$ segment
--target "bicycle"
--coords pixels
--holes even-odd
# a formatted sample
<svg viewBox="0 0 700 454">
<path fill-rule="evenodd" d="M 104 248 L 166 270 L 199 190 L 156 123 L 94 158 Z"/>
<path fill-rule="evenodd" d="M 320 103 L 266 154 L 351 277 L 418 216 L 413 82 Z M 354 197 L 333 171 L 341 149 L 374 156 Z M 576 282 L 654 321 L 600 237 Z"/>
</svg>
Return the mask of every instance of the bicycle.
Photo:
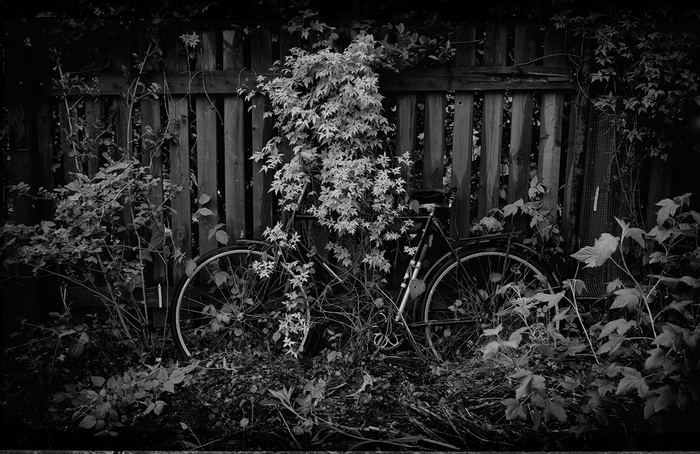
<svg viewBox="0 0 700 454">
<path fill-rule="evenodd" d="M 455 239 L 449 238 L 437 214 L 439 210 L 451 208 L 455 192 L 437 191 L 419 191 L 417 208 L 423 212 L 403 218 L 417 222 L 416 243 L 396 296 L 390 297 L 397 312 L 392 318 L 386 317 L 388 327 L 385 333 L 375 334 L 374 343 L 377 348 L 395 347 L 392 322 L 403 322 L 409 333 L 422 335 L 424 343 L 438 360 L 456 360 L 474 350 L 485 327 L 500 325 L 504 335 L 515 331 L 531 318 L 544 327 L 554 311 L 544 305 L 537 306 L 526 298 L 537 292 L 553 293 L 560 284 L 555 271 L 545 263 L 536 251 L 516 241 L 517 233 L 506 233 Z M 307 301 L 314 286 L 294 285 L 295 266 L 327 276 L 319 291 L 324 294 L 344 292 L 348 286 L 340 269 L 304 242 L 296 241 L 285 253 L 265 241 L 239 240 L 235 244 L 214 250 L 195 260 L 194 267 L 180 281 L 173 295 L 170 318 L 174 340 L 180 353 L 187 357 L 205 356 L 220 349 L 262 349 L 268 352 L 296 347 L 296 352 L 303 351 L 313 322 Z M 437 240 L 447 246 L 447 251 L 441 254 L 424 269 L 427 257 L 435 254 Z M 313 216 L 292 214 L 289 225 L 313 221 Z M 281 334 L 280 324 L 285 324 L 285 332 L 298 336 L 297 344 Z M 299 310 L 291 315 L 287 309 L 296 304 Z M 414 320 L 407 314 L 408 307 L 413 307 Z"/>
</svg>

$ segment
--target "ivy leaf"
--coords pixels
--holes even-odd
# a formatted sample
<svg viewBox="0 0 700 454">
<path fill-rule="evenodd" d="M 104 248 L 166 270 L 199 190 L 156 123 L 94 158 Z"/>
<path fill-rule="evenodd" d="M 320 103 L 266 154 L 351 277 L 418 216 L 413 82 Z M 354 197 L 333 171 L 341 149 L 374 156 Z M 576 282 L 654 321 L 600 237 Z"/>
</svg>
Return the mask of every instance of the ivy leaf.
<svg viewBox="0 0 700 454">
<path fill-rule="evenodd" d="M 105 380 L 103 377 L 99 376 L 91 376 L 90 379 L 94 386 L 101 387 L 104 385 L 105 381 Z"/>
<path fill-rule="evenodd" d="M 624 373 L 624 377 L 619 382 L 616 392 L 616 396 L 625 395 L 636 390 L 639 397 L 644 398 L 649 391 L 649 387 L 639 371 L 635 369 L 627 368 Z"/>
<path fill-rule="evenodd" d="M 587 246 L 570 256 L 580 261 L 586 263 L 585 268 L 590 267 L 598 267 L 605 263 L 617 249 L 619 241 L 619 238 L 611 235 L 607 233 L 603 233 L 595 242 L 593 246 Z"/>
</svg>

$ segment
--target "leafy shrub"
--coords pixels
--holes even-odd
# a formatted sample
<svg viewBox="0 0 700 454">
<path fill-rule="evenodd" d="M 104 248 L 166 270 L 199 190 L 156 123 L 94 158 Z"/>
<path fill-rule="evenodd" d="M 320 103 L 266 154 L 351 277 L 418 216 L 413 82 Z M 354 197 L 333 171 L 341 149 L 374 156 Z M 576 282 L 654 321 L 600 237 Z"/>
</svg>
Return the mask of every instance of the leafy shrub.
<svg viewBox="0 0 700 454">
<path fill-rule="evenodd" d="M 623 396 L 635 396 L 643 402 L 645 419 L 664 411 L 683 410 L 700 399 L 700 213 L 685 209 L 689 203 L 689 194 L 659 202 L 657 225 L 647 232 L 630 226 L 623 220 L 617 220 L 621 230 L 620 237 L 605 233 L 591 246 L 587 246 L 571 256 L 589 267 L 599 267 L 610 260 L 622 275 L 607 285 L 609 306 L 602 316 L 584 312 L 577 299 L 584 287 L 582 280 L 571 279 L 566 282 L 567 289 L 555 295 L 536 294 L 523 304 L 544 302 L 557 313 L 548 326 L 528 326 L 514 333 L 507 339 L 499 339 L 499 326 L 486 332 L 493 340 L 482 349 L 484 356 L 500 366 L 515 368 L 511 378 L 518 383 L 515 396 L 504 401 L 507 419 L 531 419 L 536 427 L 549 420 L 570 424 L 570 429 L 579 435 L 598 423 L 607 424 L 606 405 Z"/>
<path fill-rule="evenodd" d="M 115 324 L 122 336 L 128 339 L 139 337 L 149 346 L 151 341 L 145 330 L 148 325 L 148 318 L 145 312 L 145 271 L 148 264 L 174 253 L 172 246 L 166 243 L 166 232 L 161 219 L 163 207 L 154 205 L 151 193 L 158 182 L 137 159 L 125 158 L 118 161 L 111 161 L 91 177 L 76 172 L 74 180 L 50 192 L 46 191 L 39 194 L 54 203 L 54 221 L 44 221 L 37 225 L 6 224 L 0 233 L 2 237 L 1 255 L 4 269 L 8 272 L 29 264 L 34 274 L 47 274 L 59 277 L 65 284 L 84 288 L 104 303 L 113 316 Z"/>
<path fill-rule="evenodd" d="M 95 429 L 95 436 L 117 436 L 116 429 L 124 426 L 127 421 L 137 419 L 150 413 L 160 415 L 167 403 L 159 398 L 164 392 L 175 393 L 175 385 L 186 385 L 192 378 L 191 372 L 198 366 L 196 362 L 183 367 L 176 364 L 166 367 L 159 363 L 154 366 L 146 366 L 145 370 L 130 369 L 122 374 L 112 376 L 107 379 L 100 376 L 90 376 L 91 388 L 72 384 L 65 385 L 65 390 L 53 395 L 53 404 L 67 402 L 73 418 L 82 429 Z"/>
</svg>

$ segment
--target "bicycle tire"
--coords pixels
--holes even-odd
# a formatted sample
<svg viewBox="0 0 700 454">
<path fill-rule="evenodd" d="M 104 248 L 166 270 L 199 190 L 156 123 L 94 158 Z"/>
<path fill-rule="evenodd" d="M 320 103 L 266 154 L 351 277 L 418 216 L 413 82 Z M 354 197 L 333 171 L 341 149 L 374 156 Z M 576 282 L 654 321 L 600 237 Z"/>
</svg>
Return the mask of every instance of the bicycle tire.
<svg viewBox="0 0 700 454">
<path fill-rule="evenodd" d="M 302 351 L 307 337 L 310 318 L 308 304 L 304 303 L 294 321 L 303 329 L 293 334 L 295 343 L 284 345 L 285 337 L 279 332 L 280 321 L 289 315 L 284 302 L 290 289 L 290 271 L 281 261 L 275 261 L 274 254 L 266 252 L 271 247 L 259 242 L 245 245 L 235 245 L 216 249 L 195 260 L 194 270 L 181 279 L 172 298 L 170 314 L 170 324 L 173 338 L 178 351 L 185 357 L 206 358 L 217 352 L 236 351 L 248 351 L 255 354 L 278 353 L 284 350 L 294 353 Z M 271 263 L 269 276 L 264 277 L 253 269 L 253 263 Z M 299 302 L 303 299 L 297 288 Z"/>
<path fill-rule="evenodd" d="M 536 305 L 525 320 L 521 315 L 529 310 L 521 310 L 520 314 L 504 310 L 504 304 L 514 301 L 514 296 L 528 297 L 538 292 L 553 293 L 559 285 L 554 273 L 545 265 L 535 258 L 517 249 L 495 246 L 487 246 L 460 251 L 457 259 L 441 264 L 437 270 L 428 270 L 427 282 L 423 300 L 422 317 L 426 344 L 436 358 L 442 361 L 456 361 L 473 353 L 480 345 L 481 335 L 486 328 L 494 328 L 500 324 L 503 328 L 499 335 L 507 340 L 510 333 L 528 323 L 544 328 L 556 310 L 547 309 L 546 304 Z M 465 270 L 472 278 L 464 277 Z M 481 293 L 481 299 L 475 292 Z"/>
</svg>

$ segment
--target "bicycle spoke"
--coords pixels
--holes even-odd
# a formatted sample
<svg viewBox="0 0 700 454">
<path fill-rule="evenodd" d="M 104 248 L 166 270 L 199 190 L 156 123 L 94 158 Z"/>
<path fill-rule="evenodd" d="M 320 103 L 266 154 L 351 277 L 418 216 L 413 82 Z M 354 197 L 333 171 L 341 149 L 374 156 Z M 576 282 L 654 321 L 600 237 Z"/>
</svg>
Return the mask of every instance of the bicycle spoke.
<svg viewBox="0 0 700 454">
<path fill-rule="evenodd" d="M 444 360 L 454 360 L 471 353 L 480 346 L 481 334 L 484 328 L 490 328 L 500 324 L 504 327 L 504 333 L 511 332 L 523 325 L 523 317 L 516 313 L 501 310 L 508 301 L 521 297 L 531 296 L 538 291 L 551 291 L 551 287 L 547 282 L 546 273 L 526 258 L 519 255 L 501 250 L 484 250 L 463 253 L 460 257 L 461 266 L 457 261 L 444 265 L 442 269 L 435 274 L 429 283 L 424 299 L 423 320 L 421 324 L 424 328 L 428 345 L 437 357 Z"/>
</svg>

